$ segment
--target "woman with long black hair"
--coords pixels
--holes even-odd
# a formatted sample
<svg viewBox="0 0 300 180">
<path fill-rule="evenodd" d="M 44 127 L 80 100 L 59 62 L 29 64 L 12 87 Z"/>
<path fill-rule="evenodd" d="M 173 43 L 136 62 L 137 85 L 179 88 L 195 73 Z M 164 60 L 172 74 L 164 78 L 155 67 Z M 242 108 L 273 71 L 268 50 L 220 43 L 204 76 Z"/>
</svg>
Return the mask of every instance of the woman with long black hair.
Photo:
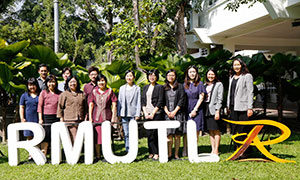
<svg viewBox="0 0 300 180">
<path fill-rule="evenodd" d="M 192 65 L 187 68 L 187 69 L 185 73 L 185 80 L 184 85 L 185 91 L 187 95 L 187 102 L 188 100 L 186 113 L 187 115 L 187 119 L 195 121 L 196 124 L 197 138 L 198 139 L 200 132 L 204 130 L 204 125 L 203 102 L 206 91 L 203 82 L 200 81 L 200 77 L 198 73 L 198 69 L 196 66 Z M 184 143 L 183 156 L 187 156 L 186 145 L 186 139 L 184 136 Z"/>
<path fill-rule="evenodd" d="M 253 115 L 253 78 L 248 69 L 246 65 L 241 59 L 237 58 L 233 60 L 233 63 L 230 72 L 229 89 L 227 99 L 227 106 L 230 113 L 231 119 L 235 121 L 247 121 L 249 117 Z M 238 133 L 247 133 L 249 130 L 243 125 L 237 125 L 233 124 L 232 127 L 232 132 L 233 134 Z"/>
</svg>

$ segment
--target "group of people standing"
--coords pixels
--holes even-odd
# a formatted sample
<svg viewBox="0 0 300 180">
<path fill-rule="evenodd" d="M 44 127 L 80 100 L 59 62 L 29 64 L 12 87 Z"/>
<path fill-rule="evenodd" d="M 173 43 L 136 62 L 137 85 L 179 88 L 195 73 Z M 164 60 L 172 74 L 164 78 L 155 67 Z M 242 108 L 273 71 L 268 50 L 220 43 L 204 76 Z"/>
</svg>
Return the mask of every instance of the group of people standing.
<svg viewBox="0 0 300 180">
<path fill-rule="evenodd" d="M 107 78 L 98 71 L 97 67 L 90 67 L 88 71 L 91 82 L 84 86 L 84 91 L 81 91 L 79 82 L 75 75 L 74 77 L 70 68 L 64 68 L 62 75 L 65 81 L 59 84 L 55 76 L 51 75 L 48 76 L 49 68 L 43 64 L 39 68 L 40 78 L 29 78 L 27 82 L 27 92 L 22 95 L 20 101 L 20 117 L 22 122 L 37 122 L 45 125 L 46 136 L 41 146 L 42 151 L 47 154 L 48 145 L 51 140 L 51 129 L 49 125 L 58 121 L 74 124 L 87 120 L 94 122 L 96 159 L 100 159 L 101 154 L 100 149 L 102 141 L 101 130 L 101 122 L 108 120 L 112 122 L 122 121 L 126 151 L 129 152 L 129 132 L 128 123 L 133 120 L 138 120 L 143 116 L 148 121 L 177 120 L 181 122 L 181 127 L 167 130 L 168 144 L 168 154 L 169 158 L 179 159 L 179 149 L 182 135 L 183 137 L 183 149 L 182 156 L 187 156 L 186 120 L 194 120 L 197 128 L 197 138 L 201 131 L 208 130 L 213 154 L 219 154 L 219 146 L 221 138 L 220 131 L 221 111 L 223 99 L 223 84 L 218 80 L 216 71 L 212 68 L 207 71 L 205 79 L 205 83 L 201 82 L 197 67 L 193 65 L 187 68 L 185 73 L 184 84 L 178 83 L 176 70 L 172 69 L 168 70 L 166 74 L 165 84 L 161 85 L 156 82 L 159 80 L 159 73 L 155 68 L 147 72 L 147 77 L 149 84 L 144 86 L 142 92 L 139 86 L 134 84 L 135 75 L 134 71 L 130 70 L 126 71 L 125 76 L 126 84 L 120 87 L 118 97 L 115 94 L 112 89 L 107 87 Z M 227 106 L 233 120 L 237 121 L 242 120 L 247 120 L 253 113 L 253 79 L 244 62 L 239 59 L 235 59 L 230 72 L 229 89 L 227 99 Z M 159 157 L 158 150 L 158 134 L 156 129 L 146 130 L 148 142 L 149 158 L 157 161 Z M 76 137 L 77 126 L 71 125 L 68 126 L 71 136 L 72 143 Z M 244 126 L 232 126 L 233 133 L 237 133 L 245 132 Z M 33 135 L 31 131 L 24 131 L 24 136 L 31 140 Z M 172 148 L 174 143 L 175 145 L 175 152 L 172 157 Z"/>
</svg>

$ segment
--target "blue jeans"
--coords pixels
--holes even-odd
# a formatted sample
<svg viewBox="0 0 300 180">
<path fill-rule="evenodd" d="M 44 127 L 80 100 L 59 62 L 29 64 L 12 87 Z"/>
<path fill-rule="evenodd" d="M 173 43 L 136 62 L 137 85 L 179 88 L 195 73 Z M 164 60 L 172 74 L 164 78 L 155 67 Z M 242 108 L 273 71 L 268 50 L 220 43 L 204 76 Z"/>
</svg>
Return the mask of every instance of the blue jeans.
<svg viewBox="0 0 300 180">
<path fill-rule="evenodd" d="M 134 120 L 136 118 L 134 117 L 122 117 L 122 124 L 124 133 L 125 147 L 127 153 L 129 150 L 129 122 L 130 120 Z"/>
</svg>

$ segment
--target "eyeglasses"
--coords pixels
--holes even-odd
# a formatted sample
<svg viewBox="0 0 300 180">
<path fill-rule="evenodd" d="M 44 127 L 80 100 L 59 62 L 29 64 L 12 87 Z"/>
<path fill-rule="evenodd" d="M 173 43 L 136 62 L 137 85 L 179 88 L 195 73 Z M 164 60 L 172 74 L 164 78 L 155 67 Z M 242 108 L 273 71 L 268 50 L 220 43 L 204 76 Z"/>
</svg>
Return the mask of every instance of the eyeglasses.
<svg viewBox="0 0 300 180">
<path fill-rule="evenodd" d="M 88 75 L 92 76 L 97 76 L 99 74 L 95 73 L 92 73 Z"/>
</svg>

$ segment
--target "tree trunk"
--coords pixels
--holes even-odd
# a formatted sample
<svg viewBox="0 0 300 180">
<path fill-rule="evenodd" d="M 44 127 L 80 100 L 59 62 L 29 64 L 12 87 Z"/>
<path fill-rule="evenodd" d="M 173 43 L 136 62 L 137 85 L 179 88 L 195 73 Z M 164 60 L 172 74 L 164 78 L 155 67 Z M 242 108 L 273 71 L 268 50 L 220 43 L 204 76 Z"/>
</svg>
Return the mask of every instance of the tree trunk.
<svg viewBox="0 0 300 180">
<path fill-rule="evenodd" d="M 15 123 L 20 122 L 19 109 L 19 104 L 17 104 L 15 110 L 16 108 L 15 118 L 14 116 L 13 123 Z"/>
<path fill-rule="evenodd" d="M 108 19 L 107 17 L 107 34 L 111 33 L 112 32 L 113 24 L 113 18 L 112 9 L 110 8 L 107 15 Z M 108 62 L 112 62 L 113 57 L 112 56 L 113 48 L 111 49 L 107 52 L 107 58 Z M 113 39 L 113 38 L 110 34 L 109 37 L 111 42 Z"/>
<path fill-rule="evenodd" d="M 283 94 L 282 84 L 282 80 L 280 77 L 278 80 L 278 86 L 277 101 L 277 105 L 278 117 L 278 121 L 281 122 L 282 122 L 283 118 L 283 97 L 284 99 Z"/>
<path fill-rule="evenodd" d="M 174 22 L 175 22 L 175 34 L 177 50 L 180 55 L 184 55 L 187 54 L 186 36 L 185 32 L 184 17 L 184 10 L 186 3 L 185 1 L 182 1 L 179 6 L 179 8 L 176 14 Z"/>
<path fill-rule="evenodd" d="M 86 4 L 85 2 L 87 8 L 87 12 L 89 16 L 95 23 L 99 24 L 100 22 L 97 17 L 96 15 L 96 11 L 93 10 L 91 2 L 89 0 L 85 0 Z"/>
<path fill-rule="evenodd" d="M 5 143 L 6 141 L 6 128 L 7 124 L 6 122 L 7 118 L 6 117 L 7 111 L 7 107 L 8 97 L 7 93 L 4 89 L 0 87 L 0 95 L 2 96 L 1 99 L 1 108 L 2 114 L 1 112 L 2 116 L 1 127 L 2 139 L 2 143 Z"/>
<path fill-rule="evenodd" d="M 299 122 L 300 120 L 300 100 L 298 100 L 297 103 L 297 118 Z"/>
<path fill-rule="evenodd" d="M 2 107 L 2 124 L 1 122 L 2 126 L 1 127 L 2 131 L 1 129 L 2 133 L 2 143 L 5 143 L 6 141 L 6 117 L 7 107 L 3 106 Z"/>
<path fill-rule="evenodd" d="M 133 9 L 134 21 L 135 25 L 139 31 L 140 29 L 139 13 L 139 7 L 138 0 L 132 0 L 133 5 Z M 139 67 L 141 63 L 140 58 L 139 52 L 139 48 L 138 45 L 135 45 L 135 57 L 136 65 L 138 70 L 141 71 L 141 69 Z"/>
<path fill-rule="evenodd" d="M 153 55 L 155 54 L 155 50 L 157 42 L 156 38 L 159 34 L 158 28 L 156 28 L 154 32 L 154 33 L 151 43 L 150 50 L 150 54 Z M 162 0 L 163 6 L 162 5 L 162 10 L 160 18 L 157 24 L 157 26 L 162 23 L 165 16 L 167 11 L 166 12 L 165 1 L 166 0 Z"/>
<path fill-rule="evenodd" d="M 263 91 L 263 98 L 264 96 L 263 103 L 263 113 L 264 119 L 267 115 L 267 109 L 268 95 L 268 90 L 267 83 L 265 83 L 265 89 Z"/>
</svg>

